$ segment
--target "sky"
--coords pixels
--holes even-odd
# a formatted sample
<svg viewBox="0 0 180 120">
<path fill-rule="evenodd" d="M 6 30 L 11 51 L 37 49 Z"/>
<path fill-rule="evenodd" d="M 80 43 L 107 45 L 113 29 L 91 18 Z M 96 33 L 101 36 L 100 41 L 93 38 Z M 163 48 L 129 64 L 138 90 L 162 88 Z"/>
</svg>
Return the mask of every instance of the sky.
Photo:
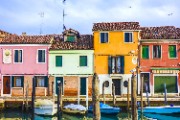
<svg viewBox="0 0 180 120">
<path fill-rule="evenodd" d="M 139 22 L 142 27 L 157 26 L 171 26 L 180 27 L 180 0 L 65 0 L 65 3 L 63 4 L 62 0 L 0 0 L 0 30 L 21 35 L 23 31 L 30 35 L 49 34 L 61 34 L 63 30 L 63 8 L 65 12 L 64 23 L 67 29 L 71 28 L 76 30 L 80 32 L 80 34 L 92 34 L 93 23 L 106 22 Z"/>
</svg>

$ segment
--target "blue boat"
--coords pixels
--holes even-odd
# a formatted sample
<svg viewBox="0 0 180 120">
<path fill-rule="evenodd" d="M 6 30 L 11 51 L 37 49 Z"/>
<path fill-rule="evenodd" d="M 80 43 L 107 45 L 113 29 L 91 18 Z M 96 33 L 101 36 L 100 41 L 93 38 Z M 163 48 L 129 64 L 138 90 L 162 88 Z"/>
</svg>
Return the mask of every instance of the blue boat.
<svg viewBox="0 0 180 120">
<path fill-rule="evenodd" d="M 121 109 L 118 107 L 114 107 L 107 105 L 109 104 L 100 103 L 100 108 L 101 114 L 118 114 L 119 113 Z M 93 112 L 93 105 L 89 106 L 88 110 L 89 112 Z"/>
<path fill-rule="evenodd" d="M 143 113 L 149 113 L 164 114 L 180 114 L 180 106 L 175 106 L 172 105 L 168 106 L 160 106 L 154 107 L 150 106 L 146 107 L 143 108 Z M 142 110 L 140 109 L 142 108 L 138 109 L 138 111 Z"/>
<path fill-rule="evenodd" d="M 159 114 L 149 113 L 145 113 L 142 115 L 148 119 L 152 119 L 163 120 L 179 120 L 180 118 L 180 117 L 176 117 L 174 114 L 168 115 Z"/>
</svg>

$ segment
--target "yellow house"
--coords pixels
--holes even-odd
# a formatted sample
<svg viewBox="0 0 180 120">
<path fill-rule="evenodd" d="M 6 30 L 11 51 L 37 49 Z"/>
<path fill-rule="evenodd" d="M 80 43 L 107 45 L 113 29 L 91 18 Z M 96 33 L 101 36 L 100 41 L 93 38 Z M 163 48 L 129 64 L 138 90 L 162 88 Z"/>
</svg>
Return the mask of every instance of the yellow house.
<svg viewBox="0 0 180 120">
<path fill-rule="evenodd" d="M 115 94 L 118 95 L 126 94 L 127 92 L 127 83 L 128 79 L 131 79 L 132 74 L 130 71 L 136 68 L 137 64 L 138 43 L 139 39 L 140 30 L 140 26 L 138 22 L 113 22 L 111 23 L 94 23 L 93 27 L 94 41 L 94 71 L 97 73 L 100 80 L 100 93 L 104 92 L 103 91 L 103 84 L 104 86 L 104 90 L 105 94 L 111 94 L 112 92 L 112 83 L 114 84 L 115 88 Z"/>
</svg>

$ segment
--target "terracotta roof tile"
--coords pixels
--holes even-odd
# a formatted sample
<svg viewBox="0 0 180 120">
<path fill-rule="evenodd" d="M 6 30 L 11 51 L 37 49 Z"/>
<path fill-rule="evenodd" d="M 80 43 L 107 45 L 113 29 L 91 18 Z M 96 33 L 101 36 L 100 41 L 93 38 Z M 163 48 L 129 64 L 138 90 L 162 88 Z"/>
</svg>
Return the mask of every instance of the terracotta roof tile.
<svg viewBox="0 0 180 120">
<path fill-rule="evenodd" d="M 17 35 L 8 35 L 1 39 L 0 42 L 2 44 L 49 44 L 53 35 L 31 35 L 33 36 L 27 35 L 19 35 L 21 36 Z"/>
<path fill-rule="evenodd" d="M 79 37 L 75 42 L 64 41 L 63 36 L 64 35 L 56 35 L 55 37 L 54 35 L 54 40 L 52 45 L 50 49 L 53 50 L 70 50 L 68 49 L 76 50 L 91 49 L 93 49 L 93 39 L 92 35 L 80 35 L 80 39 Z"/>
<path fill-rule="evenodd" d="M 139 22 L 108 22 L 110 23 L 106 22 L 108 23 L 94 23 L 93 28 L 92 30 L 95 31 L 113 31 L 128 30 L 140 30 L 140 27 Z"/>
<path fill-rule="evenodd" d="M 159 27 L 141 27 L 141 39 L 180 39 L 180 29 L 178 28 L 173 27 L 175 26 L 163 26 Z"/>
</svg>

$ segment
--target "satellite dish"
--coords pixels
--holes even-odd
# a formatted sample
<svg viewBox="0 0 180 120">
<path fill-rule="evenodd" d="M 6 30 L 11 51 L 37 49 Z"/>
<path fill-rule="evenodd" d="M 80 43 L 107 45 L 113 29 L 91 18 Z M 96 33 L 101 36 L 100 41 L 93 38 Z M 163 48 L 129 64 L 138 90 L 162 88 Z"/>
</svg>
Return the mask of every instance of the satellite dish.
<svg viewBox="0 0 180 120">
<path fill-rule="evenodd" d="M 137 57 L 135 56 L 133 56 L 132 61 L 133 64 L 137 64 Z"/>
</svg>

